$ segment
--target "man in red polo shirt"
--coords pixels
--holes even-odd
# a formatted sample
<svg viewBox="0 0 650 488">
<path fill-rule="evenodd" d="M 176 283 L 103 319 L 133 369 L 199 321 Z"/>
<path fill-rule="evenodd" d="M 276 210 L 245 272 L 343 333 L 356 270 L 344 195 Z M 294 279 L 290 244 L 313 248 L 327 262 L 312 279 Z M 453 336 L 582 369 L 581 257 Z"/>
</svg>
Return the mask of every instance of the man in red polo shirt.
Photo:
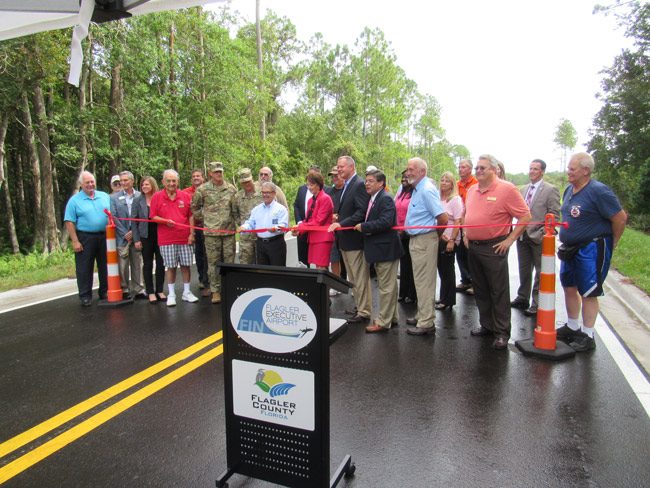
<svg viewBox="0 0 650 488">
<path fill-rule="evenodd" d="M 463 292 L 470 295 L 474 294 L 472 283 L 471 275 L 468 264 L 468 251 L 465 246 L 463 237 L 465 229 L 461 229 L 461 240 L 456 253 L 456 257 L 460 273 L 461 281 L 456 287 L 456 292 Z M 458 192 L 465 206 L 467 193 L 468 189 L 479 182 L 472 174 L 473 165 L 471 160 L 467 159 L 463 159 L 458 163 L 459 179 L 457 182 Z"/>
<path fill-rule="evenodd" d="M 511 329 L 511 315 L 509 285 L 508 250 L 525 229 L 524 225 L 511 228 L 513 218 L 518 219 L 518 224 L 526 224 L 532 219 L 529 209 L 518 189 L 510 182 L 497 178 L 498 161 L 492 155 L 481 155 L 478 160 L 476 170 L 478 184 L 471 187 L 467 192 L 465 225 L 494 224 L 488 227 L 466 228 L 465 239 L 469 252 L 468 261 L 479 314 L 480 324 L 471 330 L 471 335 L 476 336 L 495 335 L 493 346 L 496 349 L 506 349 Z"/>
<path fill-rule="evenodd" d="M 183 281 L 183 289 L 182 300 L 193 303 L 199 300 L 190 290 L 190 267 L 192 263 L 193 254 L 194 232 L 186 225 L 193 225 L 193 217 L 191 211 L 191 198 L 189 194 L 178 189 L 179 181 L 179 174 L 172 169 L 164 170 L 162 183 L 164 188 L 153 196 L 150 208 L 150 218 L 158 222 L 158 242 L 165 266 L 169 292 L 167 300 L 167 306 L 176 306 L 175 286 L 177 265 L 180 265 Z"/>
</svg>

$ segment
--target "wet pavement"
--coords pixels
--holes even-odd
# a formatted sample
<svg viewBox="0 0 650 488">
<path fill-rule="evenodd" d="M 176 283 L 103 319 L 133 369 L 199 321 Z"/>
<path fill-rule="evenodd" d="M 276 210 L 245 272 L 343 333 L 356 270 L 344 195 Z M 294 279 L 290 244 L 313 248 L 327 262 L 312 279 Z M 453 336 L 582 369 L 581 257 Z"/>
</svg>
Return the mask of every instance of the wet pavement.
<svg viewBox="0 0 650 488">
<path fill-rule="evenodd" d="M 599 335 L 596 351 L 557 363 L 524 357 L 511 343 L 507 351 L 493 351 L 490 339 L 470 337 L 469 330 L 478 320 L 473 298 L 459 294 L 456 308 L 438 314 L 436 337 L 407 336 L 404 321 L 414 306 L 400 307 L 400 326 L 380 336 L 364 334 L 363 325 L 353 325 L 331 348 L 331 471 L 347 453 L 357 465 L 356 475 L 339 485 L 354 487 L 428 486 L 491 487 L 543 486 L 626 487 L 646 486 L 650 477 L 650 418 Z M 140 301 L 120 309 L 81 308 L 75 295 L 0 314 L 0 481 L 14 466 L 18 471 L 2 486 L 99 486 L 214 486 L 214 480 L 226 468 L 223 392 L 223 357 L 219 351 L 220 308 L 203 299 L 197 304 L 180 303 L 175 309 Z M 53 421 L 20 448 L 15 437 L 75 406 L 76 410 L 59 425 Z M 513 340 L 531 337 L 535 321 L 512 310 Z M 333 298 L 332 316 L 338 316 L 353 303 L 350 295 Z M 269 484 L 234 475 L 230 487 L 261 487 Z M 143 376 L 143 371 L 172 356 L 169 362 Z M 179 358 L 176 353 L 208 339 Z M 562 320 L 562 297 L 558 297 L 558 320 Z M 91 405 L 81 403 L 103 392 Z M 516 289 L 516 275 L 511 276 L 511 289 Z M 214 357 L 195 368 L 208 354 Z M 599 319 L 600 331 L 608 326 Z"/>
</svg>

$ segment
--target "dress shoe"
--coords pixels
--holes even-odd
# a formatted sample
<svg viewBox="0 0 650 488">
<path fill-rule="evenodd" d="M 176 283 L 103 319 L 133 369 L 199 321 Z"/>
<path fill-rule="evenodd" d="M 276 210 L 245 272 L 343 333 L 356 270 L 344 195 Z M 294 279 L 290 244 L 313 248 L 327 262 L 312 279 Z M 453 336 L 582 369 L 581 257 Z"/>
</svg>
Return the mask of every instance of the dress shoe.
<svg viewBox="0 0 650 488">
<path fill-rule="evenodd" d="M 356 314 L 354 315 L 348 319 L 347 318 L 347 323 L 360 323 L 369 320 L 369 317 L 365 317 L 358 314 Z"/>
<path fill-rule="evenodd" d="M 365 327 L 366 334 L 367 333 L 376 333 L 387 332 L 390 330 L 387 328 L 379 325 L 375 323 L 372 324 Z"/>
<path fill-rule="evenodd" d="M 529 303 L 526 301 L 518 298 L 514 300 L 510 303 L 511 308 L 519 309 L 523 310 L 529 308 Z"/>
<path fill-rule="evenodd" d="M 447 305 L 443 303 L 438 303 L 440 304 L 435 305 L 435 309 L 440 311 L 449 310 L 447 309 L 451 310 L 453 307 L 453 305 Z"/>
<path fill-rule="evenodd" d="M 406 320 L 406 324 L 410 326 L 414 326 L 417 325 L 418 320 L 415 318 L 407 318 Z"/>
<path fill-rule="evenodd" d="M 532 306 L 522 311 L 525 316 L 531 317 L 536 315 L 537 313 L 537 308 Z"/>
<path fill-rule="evenodd" d="M 504 337 L 500 336 L 502 337 L 497 337 L 493 343 L 493 348 L 497 350 L 502 350 L 507 348 L 508 343 L 508 339 Z"/>
<path fill-rule="evenodd" d="M 83 297 L 85 298 L 81 298 L 81 305 L 84 307 L 90 307 L 92 304 L 92 299 L 87 297 Z"/>
<path fill-rule="evenodd" d="M 409 327 L 406 332 L 410 335 L 421 336 L 423 336 L 429 334 L 435 335 L 435 326 L 432 326 L 427 328 L 415 327 Z"/>
<path fill-rule="evenodd" d="M 134 299 L 137 300 L 141 300 L 148 299 L 148 295 L 144 292 L 140 292 L 140 293 L 135 294 Z"/>
<path fill-rule="evenodd" d="M 475 327 L 470 330 L 470 334 L 473 336 L 478 337 L 488 336 L 492 334 L 492 332 L 485 328 L 484 329 L 481 325 Z"/>
<path fill-rule="evenodd" d="M 457 285 L 456 286 L 456 292 L 463 292 L 469 288 L 473 287 L 472 286 L 471 283 L 462 283 L 462 282 Z"/>
<path fill-rule="evenodd" d="M 158 293 L 156 293 L 156 298 L 157 296 L 158 301 L 164 302 L 167 301 L 167 297 L 164 293 L 160 292 Z"/>
<path fill-rule="evenodd" d="M 221 303 L 222 300 L 219 292 L 214 292 L 212 293 L 211 302 L 212 304 L 216 304 Z"/>
<path fill-rule="evenodd" d="M 202 297 L 210 297 L 211 295 L 212 294 L 210 289 L 208 288 L 203 288 L 200 293 Z"/>
<path fill-rule="evenodd" d="M 149 302 L 149 303 L 153 305 L 158 303 L 158 299 L 156 295 L 154 294 L 150 294 L 149 296 L 148 294 Z"/>
</svg>

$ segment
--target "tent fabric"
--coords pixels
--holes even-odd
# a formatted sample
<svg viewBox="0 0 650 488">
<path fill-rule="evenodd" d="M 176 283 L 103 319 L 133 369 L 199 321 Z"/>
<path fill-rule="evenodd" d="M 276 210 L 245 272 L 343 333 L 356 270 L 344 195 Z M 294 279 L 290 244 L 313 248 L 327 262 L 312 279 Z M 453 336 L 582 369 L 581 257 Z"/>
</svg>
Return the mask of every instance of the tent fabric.
<svg viewBox="0 0 650 488">
<path fill-rule="evenodd" d="M 87 35 L 90 21 L 95 5 L 95 0 L 36 0 L 3 0 L 0 4 L 0 41 L 24 36 L 36 33 L 75 26 L 71 44 L 69 83 L 78 86 L 83 58 L 81 42 Z M 186 8 L 212 3 L 223 2 L 227 0 L 123 0 L 123 6 L 125 10 L 133 15 L 140 15 L 168 10 L 174 10 Z"/>
</svg>

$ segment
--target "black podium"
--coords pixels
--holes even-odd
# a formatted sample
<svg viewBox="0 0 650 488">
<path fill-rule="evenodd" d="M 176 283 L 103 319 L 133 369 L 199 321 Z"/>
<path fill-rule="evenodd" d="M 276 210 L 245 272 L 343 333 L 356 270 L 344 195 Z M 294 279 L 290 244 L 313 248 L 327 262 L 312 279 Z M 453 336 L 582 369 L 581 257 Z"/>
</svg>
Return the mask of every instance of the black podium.
<svg viewBox="0 0 650 488">
<path fill-rule="evenodd" d="M 351 476 L 356 468 L 348 454 L 330 479 L 329 345 L 346 330 L 342 320 L 332 327 L 329 316 L 329 287 L 346 293 L 351 284 L 324 270 L 267 266 L 229 264 L 219 266 L 222 277 L 222 314 L 224 353 L 227 469 L 216 481 L 216 487 L 225 487 L 229 478 L 235 473 L 291 487 L 335 487 L 344 475 Z"/>
</svg>

